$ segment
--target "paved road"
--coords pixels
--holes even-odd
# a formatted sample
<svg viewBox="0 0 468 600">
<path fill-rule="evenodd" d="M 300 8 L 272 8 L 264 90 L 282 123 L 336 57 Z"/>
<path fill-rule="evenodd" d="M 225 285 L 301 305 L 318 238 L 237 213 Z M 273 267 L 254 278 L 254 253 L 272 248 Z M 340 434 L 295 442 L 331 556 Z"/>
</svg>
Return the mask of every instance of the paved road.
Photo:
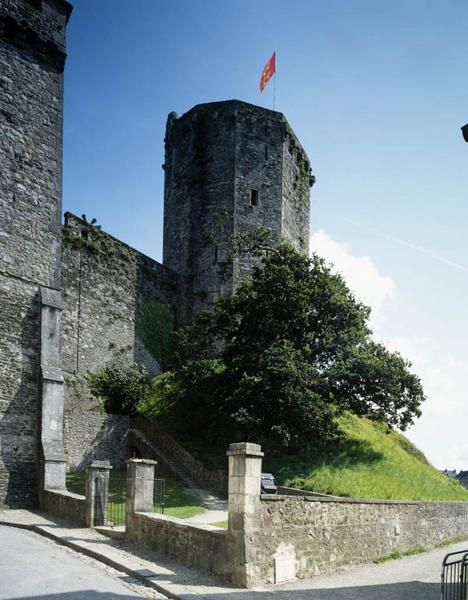
<svg viewBox="0 0 468 600">
<path fill-rule="evenodd" d="M 59 524 L 48 522 L 49 531 L 55 531 L 64 539 L 83 542 L 87 548 L 110 557 L 169 587 L 172 593 L 182 594 L 185 598 L 205 600 L 440 600 L 440 566 L 445 553 L 468 548 L 468 542 L 377 565 L 366 565 L 309 580 L 298 581 L 278 586 L 267 586 L 252 591 L 229 587 L 225 581 L 157 557 L 150 552 L 127 543 L 116 546 L 92 529 L 61 529 Z M 0 600 L 128 600 L 142 597 L 163 599 L 164 597 L 152 590 L 133 584 L 131 579 L 90 559 L 77 554 L 31 532 L 0 526 Z"/>
<path fill-rule="evenodd" d="M 371 564 L 353 568 L 311 580 L 294 582 L 276 587 L 274 592 L 265 591 L 259 594 L 258 600 L 440 600 L 440 577 L 442 560 L 446 553 L 468 549 L 468 541 L 398 560 L 392 560 L 382 564 Z M 241 595 L 237 600 L 244 600 Z"/>
<path fill-rule="evenodd" d="M 127 576 L 67 549 L 33 532 L 0 526 L 0 600 L 113 600 L 133 600 L 137 598 L 165 598 L 160 595 L 139 586 Z"/>
</svg>

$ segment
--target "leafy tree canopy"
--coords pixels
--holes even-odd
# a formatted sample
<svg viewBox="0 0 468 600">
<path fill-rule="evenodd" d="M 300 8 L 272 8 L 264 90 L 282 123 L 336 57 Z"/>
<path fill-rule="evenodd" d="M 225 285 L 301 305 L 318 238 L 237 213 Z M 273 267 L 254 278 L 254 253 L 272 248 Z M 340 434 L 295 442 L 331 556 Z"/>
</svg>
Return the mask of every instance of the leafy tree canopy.
<svg viewBox="0 0 468 600">
<path fill-rule="evenodd" d="M 104 409 L 107 413 L 116 414 L 127 414 L 131 415 L 136 413 L 137 406 L 147 395 L 149 391 L 148 380 L 148 373 L 144 367 L 131 363 L 120 362 L 116 360 L 108 363 L 96 372 L 88 372 L 87 378 L 90 389 L 93 395 L 102 399 Z"/>
<path fill-rule="evenodd" d="M 409 362 L 372 340 L 368 322 L 371 309 L 356 301 L 341 276 L 332 272 L 323 259 L 315 255 L 308 259 L 285 243 L 278 248 L 267 251 L 253 269 L 252 276 L 242 281 L 233 294 L 220 297 L 211 312 L 202 313 L 193 323 L 179 334 L 178 365 L 165 379 L 155 383 L 155 392 L 146 407 L 147 412 L 169 414 L 188 434 L 232 441 L 247 439 L 264 444 L 270 449 L 279 448 L 296 449 L 305 443 L 328 439 L 334 432 L 333 418 L 339 411 L 348 410 L 405 429 L 419 414 L 424 395 L 419 378 L 411 372 Z"/>
</svg>

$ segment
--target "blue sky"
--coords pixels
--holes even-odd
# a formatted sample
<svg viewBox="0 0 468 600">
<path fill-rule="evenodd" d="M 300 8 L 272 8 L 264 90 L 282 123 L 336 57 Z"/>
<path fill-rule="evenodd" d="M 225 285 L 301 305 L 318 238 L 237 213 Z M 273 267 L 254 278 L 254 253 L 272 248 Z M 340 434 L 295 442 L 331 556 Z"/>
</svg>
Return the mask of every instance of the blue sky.
<svg viewBox="0 0 468 600">
<path fill-rule="evenodd" d="M 278 51 L 277 106 L 286 116 L 309 155 L 317 181 L 311 196 L 312 246 L 326 256 L 345 275 L 358 296 L 367 300 L 375 310 L 373 325 L 377 336 L 412 359 L 429 395 L 422 419 L 408 434 L 438 467 L 468 468 L 468 443 L 465 432 L 468 419 L 468 386 L 463 375 L 468 363 L 468 320 L 464 312 L 468 295 L 467 197 L 468 185 L 468 144 L 464 144 L 459 127 L 468 121 L 468 3 L 458 0 L 449 2 L 414 0 L 383 2 L 356 0 L 249 0 L 132 0 L 75 0 L 68 30 L 68 59 L 66 74 L 64 148 L 64 209 L 97 218 L 105 230 L 157 259 L 161 259 L 163 204 L 163 137 L 168 112 L 182 113 L 199 102 L 236 98 L 272 108 L 272 85 L 261 96 L 257 87 L 262 68 L 274 50 Z"/>
</svg>

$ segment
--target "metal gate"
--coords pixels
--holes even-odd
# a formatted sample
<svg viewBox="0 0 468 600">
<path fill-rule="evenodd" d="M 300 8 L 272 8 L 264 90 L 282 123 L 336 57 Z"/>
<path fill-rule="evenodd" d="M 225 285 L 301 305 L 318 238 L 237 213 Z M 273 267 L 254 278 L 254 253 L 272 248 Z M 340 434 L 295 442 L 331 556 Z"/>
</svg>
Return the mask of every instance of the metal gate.
<svg viewBox="0 0 468 600">
<path fill-rule="evenodd" d="M 107 508 L 107 524 L 111 527 L 125 525 L 126 502 L 127 490 L 127 475 L 122 472 L 116 471 L 110 473 L 109 488 L 109 492 Z M 153 506 L 153 511 L 164 514 L 165 498 L 165 479 L 154 478 Z"/>
<path fill-rule="evenodd" d="M 153 507 L 153 512 L 159 512 L 164 514 L 165 498 L 165 479 L 156 479 L 155 477 L 154 482 Z"/>
<path fill-rule="evenodd" d="M 107 524 L 110 526 L 118 526 L 125 525 L 126 500 L 127 490 L 127 477 L 125 472 L 119 471 L 112 472 L 111 470 L 109 482 L 109 492 L 107 510 Z"/>
<path fill-rule="evenodd" d="M 441 600 L 467 600 L 468 570 L 468 550 L 467 550 L 447 554 L 443 560 L 441 578 Z"/>
</svg>

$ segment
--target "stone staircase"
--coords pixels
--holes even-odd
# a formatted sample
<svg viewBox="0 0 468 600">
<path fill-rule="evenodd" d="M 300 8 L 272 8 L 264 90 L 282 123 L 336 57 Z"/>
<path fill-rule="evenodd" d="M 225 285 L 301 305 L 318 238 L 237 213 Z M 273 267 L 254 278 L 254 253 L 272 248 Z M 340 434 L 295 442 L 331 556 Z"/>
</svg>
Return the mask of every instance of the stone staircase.
<svg viewBox="0 0 468 600">
<path fill-rule="evenodd" d="M 143 457 L 155 460 L 162 465 L 173 476 L 183 483 L 184 485 L 192 490 L 195 490 L 200 487 L 180 465 L 170 458 L 151 440 L 140 430 L 131 428 L 128 433 L 130 444 L 139 450 Z"/>
<path fill-rule="evenodd" d="M 159 469 L 175 477 L 192 490 L 202 490 L 204 497 L 211 492 L 214 496 L 227 497 L 228 478 L 226 462 L 226 470 L 210 470 L 200 460 L 196 458 L 174 438 L 154 421 L 142 416 L 131 417 L 129 432 L 129 441 L 141 456 L 154 459 L 159 462 Z"/>
<path fill-rule="evenodd" d="M 220 521 L 227 518 L 227 503 L 225 499 L 221 498 L 219 494 L 202 486 L 190 475 L 183 468 L 179 463 L 170 457 L 152 440 L 142 431 L 135 428 L 128 429 L 129 443 L 138 450 L 143 457 L 155 460 L 162 466 L 164 470 L 177 479 L 193 494 L 202 500 L 207 510 L 206 515 L 202 518 L 196 517 L 191 520 L 204 522 L 215 521 Z"/>
</svg>

